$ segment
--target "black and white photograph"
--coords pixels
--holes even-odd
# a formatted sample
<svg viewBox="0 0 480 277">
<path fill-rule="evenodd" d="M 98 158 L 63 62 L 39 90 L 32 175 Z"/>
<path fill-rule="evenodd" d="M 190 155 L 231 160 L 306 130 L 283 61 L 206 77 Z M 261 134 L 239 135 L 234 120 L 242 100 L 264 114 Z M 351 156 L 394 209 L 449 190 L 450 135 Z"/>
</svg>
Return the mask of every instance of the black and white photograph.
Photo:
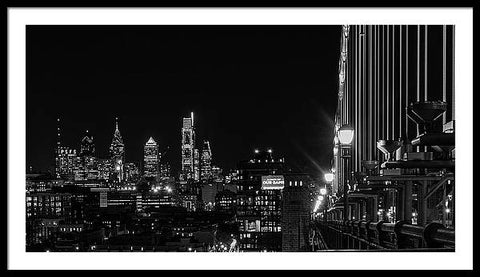
<svg viewBox="0 0 480 277">
<path fill-rule="evenodd" d="M 8 51 L 22 54 L 23 77 L 10 83 L 8 97 L 20 99 L 9 101 L 9 136 L 8 157 L 17 155 L 12 142 L 23 147 L 21 158 L 7 164 L 23 175 L 8 176 L 8 203 L 20 209 L 9 207 L 9 220 L 15 217 L 15 242 L 23 240 L 23 245 L 9 244 L 9 252 L 35 257 L 107 259 L 121 253 L 123 258 L 177 259 L 177 264 L 152 264 L 152 268 L 177 266 L 203 256 L 204 267 L 225 268 L 221 261 L 229 256 L 232 269 L 251 267 L 240 259 L 266 259 L 264 267 L 275 268 L 275 257 L 320 257 L 333 259 L 332 255 L 379 255 L 364 266 L 402 268 L 410 262 L 420 269 L 420 257 L 429 257 L 424 264 L 444 268 L 449 255 L 466 255 L 464 245 L 472 246 L 472 190 L 471 167 L 472 131 L 464 132 L 465 125 L 471 129 L 472 81 L 471 56 L 471 17 L 457 21 L 447 18 L 413 20 L 343 20 L 342 8 L 323 23 L 308 24 L 296 10 L 291 12 L 301 19 L 278 21 L 278 15 L 262 22 L 255 18 L 239 25 L 236 13 L 250 11 L 230 9 L 231 18 L 216 11 L 177 9 L 173 12 L 183 15 L 170 23 L 124 20 L 129 10 L 111 11 L 112 21 L 95 19 L 81 24 L 90 11 L 72 11 L 72 19 L 22 19 L 22 48 Z M 107 264 L 114 269 L 129 268 L 118 260 Z M 325 268 L 351 269 L 339 261 Z M 452 19 L 463 12 L 472 16 L 471 10 L 452 10 Z M 145 18 L 157 18 L 153 9 L 144 11 Z M 407 254 L 408 260 L 393 262 L 394 256 Z M 360 19 L 368 15 L 357 9 Z M 140 19 L 143 12 L 131 11 Z M 469 255 L 464 264 L 473 264 Z"/>
</svg>

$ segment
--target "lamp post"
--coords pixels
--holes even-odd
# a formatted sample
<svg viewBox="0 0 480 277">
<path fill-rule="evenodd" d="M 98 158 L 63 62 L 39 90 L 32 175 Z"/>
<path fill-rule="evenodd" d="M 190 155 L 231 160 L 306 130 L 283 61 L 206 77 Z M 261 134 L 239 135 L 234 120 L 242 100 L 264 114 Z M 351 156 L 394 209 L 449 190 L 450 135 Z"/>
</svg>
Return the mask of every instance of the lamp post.
<svg viewBox="0 0 480 277">
<path fill-rule="evenodd" d="M 325 187 L 320 189 L 320 194 L 326 197 L 326 204 L 324 208 L 324 214 L 323 212 L 324 220 L 325 221 L 327 221 L 327 208 L 329 207 L 330 199 L 329 194 L 328 196 L 327 184 L 325 184 Z M 327 183 L 331 183 L 334 180 L 335 176 L 332 172 L 328 172 L 324 174 L 324 178 Z"/>
<path fill-rule="evenodd" d="M 351 152 L 351 148 L 352 142 L 354 135 L 354 129 L 349 125 L 344 125 L 337 130 L 337 136 L 339 140 L 341 148 L 341 156 L 344 163 L 344 172 L 346 172 L 343 182 L 343 188 L 344 206 L 343 211 L 344 217 L 343 215 L 344 220 L 349 220 L 348 198 L 347 194 L 351 176 L 350 168 Z"/>
</svg>

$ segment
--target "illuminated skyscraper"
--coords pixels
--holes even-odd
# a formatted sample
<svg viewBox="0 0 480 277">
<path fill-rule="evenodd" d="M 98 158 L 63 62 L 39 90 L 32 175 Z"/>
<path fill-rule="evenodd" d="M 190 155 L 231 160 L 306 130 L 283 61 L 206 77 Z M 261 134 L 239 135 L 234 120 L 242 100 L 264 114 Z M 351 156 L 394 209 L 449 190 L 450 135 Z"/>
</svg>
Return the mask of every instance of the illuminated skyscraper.
<svg viewBox="0 0 480 277">
<path fill-rule="evenodd" d="M 194 175 L 194 181 L 199 181 L 200 179 L 200 157 L 199 150 L 196 148 L 194 148 L 194 160 L 193 158 L 194 164 L 194 172 L 193 177 Z"/>
<path fill-rule="evenodd" d="M 143 172 L 145 177 L 155 177 L 155 178 L 159 176 L 159 149 L 157 144 L 151 136 L 144 147 L 144 161 Z"/>
<path fill-rule="evenodd" d="M 194 179 L 195 181 L 195 137 L 194 122 L 193 111 L 190 118 L 183 118 L 182 135 L 182 146 L 181 144 L 182 152 L 182 156 L 181 169 L 180 180 L 185 183 L 187 180 Z"/>
<path fill-rule="evenodd" d="M 60 119 L 58 117 L 57 122 L 57 144 L 55 150 L 55 172 L 57 178 L 69 179 L 73 179 L 74 174 L 74 170 L 76 166 L 77 159 L 77 155 L 76 150 L 61 145 Z"/>
<path fill-rule="evenodd" d="M 130 162 L 129 163 L 125 163 L 124 167 L 125 175 L 125 180 L 128 182 L 136 182 L 139 178 L 139 169 L 136 163 Z"/>
<path fill-rule="evenodd" d="M 118 123 L 118 118 L 116 118 L 116 126 L 113 139 L 110 148 L 110 155 L 112 163 L 112 169 L 113 175 L 117 181 L 121 182 L 124 178 L 125 150 L 123 140 L 119 130 Z"/>
<path fill-rule="evenodd" d="M 91 136 L 87 129 L 86 134 L 82 139 L 81 141 L 80 154 L 82 156 L 94 156 L 95 150 L 95 146 L 93 140 L 93 136 Z"/>
<path fill-rule="evenodd" d="M 171 177 L 171 167 L 169 163 L 167 162 L 161 162 L 160 165 L 160 175 L 161 179 L 166 179 Z"/>
<path fill-rule="evenodd" d="M 64 179 L 73 179 L 74 175 L 74 171 L 76 167 L 77 161 L 77 155 L 76 150 L 65 146 L 58 146 L 56 150 L 56 177 Z"/>
<path fill-rule="evenodd" d="M 98 179 L 99 173 L 97 165 L 97 161 L 95 155 L 95 147 L 93 139 L 93 135 L 92 137 L 87 130 L 85 135 L 81 141 L 80 151 L 79 155 L 77 159 L 78 160 L 77 165 L 75 171 L 75 180 Z"/>
<path fill-rule="evenodd" d="M 212 177 L 212 154 L 210 146 L 209 141 L 204 141 L 203 144 L 202 152 L 201 156 L 200 173 L 200 178 L 202 181 L 206 181 L 211 179 Z"/>
</svg>

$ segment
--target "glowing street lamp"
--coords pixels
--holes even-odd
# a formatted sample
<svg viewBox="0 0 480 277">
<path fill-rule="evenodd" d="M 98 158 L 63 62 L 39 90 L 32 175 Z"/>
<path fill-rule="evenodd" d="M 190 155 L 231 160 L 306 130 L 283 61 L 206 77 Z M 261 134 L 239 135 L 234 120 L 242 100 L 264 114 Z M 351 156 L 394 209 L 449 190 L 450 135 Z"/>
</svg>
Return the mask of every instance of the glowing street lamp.
<svg viewBox="0 0 480 277">
<path fill-rule="evenodd" d="M 327 193 L 327 192 L 326 188 L 321 188 L 320 191 L 321 196 L 322 195 L 326 195 Z"/>
<path fill-rule="evenodd" d="M 352 142 L 354 134 L 354 130 L 351 126 L 347 125 L 342 125 L 344 126 L 340 127 L 337 133 L 340 144 L 345 145 L 350 145 Z"/>
<path fill-rule="evenodd" d="M 328 182 L 332 182 L 334 179 L 334 174 L 330 172 L 329 173 L 325 173 L 324 176 L 325 181 Z"/>
<path fill-rule="evenodd" d="M 343 214 L 344 220 L 349 220 L 348 197 L 348 189 L 350 181 L 351 175 L 350 169 L 351 151 L 351 145 L 353 140 L 354 134 L 354 130 L 349 124 L 341 126 L 337 131 L 337 134 L 341 149 L 342 150 L 341 155 L 343 161 L 345 165 L 344 167 L 345 177 L 346 177 L 343 181 L 343 193 L 344 201 Z"/>
</svg>

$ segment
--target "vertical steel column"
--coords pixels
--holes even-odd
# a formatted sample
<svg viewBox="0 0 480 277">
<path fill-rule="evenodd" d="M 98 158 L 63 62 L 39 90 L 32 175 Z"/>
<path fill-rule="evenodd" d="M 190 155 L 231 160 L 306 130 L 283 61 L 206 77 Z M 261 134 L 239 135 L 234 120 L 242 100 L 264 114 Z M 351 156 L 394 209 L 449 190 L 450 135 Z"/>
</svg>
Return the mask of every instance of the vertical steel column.
<svg viewBox="0 0 480 277">
<path fill-rule="evenodd" d="M 446 25 L 443 25 L 442 28 L 443 37 L 442 38 L 442 93 L 442 101 L 447 102 L 446 80 L 446 38 L 447 40 L 446 31 Z M 442 116 L 442 122 L 444 125 L 447 121 L 447 114 L 445 111 Z"/>
<path fill-rule="evenodd" d="M 391 130 L 392 134 L 392 139 L 394 140 L 396 139 L 395 122 L 396 117 L 395 108 L 395 92 L 396 94 L 395 87 L 395 25 L 393 25 L 392 28 L 392 92 L 391 90 L 392 97 L 391 101 L 392 111 L 392 126 Z"/>
<path fill-rule="evenodd" d="M 400 186 L 397 184 L 398 189 L 396 191 L 396 216 L 396 221 L 399 221 L 404 219 L 405 215 L 405 210 L 404 212 L 405 204 L 405 186 Z"/>
<path fill-rule="evenodd" d="M 417 81 L 417 97 L 416 101 L 420 101 L 420 33 L 421 29 L 420 25 L 417 25 Z M 417 124 L 417 134 L 415 135 L 419 136 L 420 134 L 420 128 Z M 420 146 L 417 146 L 416 149 L 419 153 L 420 150 Z"/>
<path fill-rule="evenodd" d="M 399 121 L 399 137 L 403 137 L 404 132 L 402 131 L 404 130 L 402 125 L 403 119 L 403 115 L 404 111 L 402 103 L 403 95 L 403 89 L 402 91 L 403 85 L 402 87 L 403 81 L 403 27 L 404 26 L 400 25 L 399 36 L 400 53 L 399 62 L 399 114 L 400 112 Z"/>
<path fill-rule="evenodd" d="M 379 97 L 380 84 L 379 71 L 380 66 L 379 57 L 380 50 L 379 41 L 379 37 L 380 29 L 378 25 L 375 28 L 375 97 L 374 116 L 375 120 L 374 133 L 374 140 L 372 143 L 376 143 L 380 136 L 379 128 L 380 124 L 380 119 L 379 121 L 380 116 Z M 377 155 L 378 151 L 374 146 L 375 159 L 378 159 Z"/>
<path fill-rule="evenodd" d="M 424 43 L 425 52 L 424 55 L 424 101 L 428 101 L 428 25 L 425 25 L 424 28 L 425 28 L 424 37 L 425 42 Z M 428 147 L 424 145 L 423 150 L 425 152 L 427 152 Z"/>
<path fill-rule="evenodd" d="M 366 112 L 368 107 L 367 104 L 368 95 L 367 88 L 367 59 L 366 55 L 367 53 L 366 49 L 367 43 L 366 39 L 367 33 L 367 27 L 363 25 L 362 48 L 362 95 L 362 103 L 363 103 L 361 107 L 362 111 L 362 134 L 361 141 L 362 149 L 361 147 L 362 154 L 360 158 L 360 162 L 357 170 L 360 171 L 362 170 L 361 161 L 368 159 L 367 153 L 367 141 L 368 127 L 367 123 L 368 117 Z"/>
<path fill-rule="evenodd" d="M 390 125 L 390 74 L 390 27 L 391 26 L 387 25 L 387 33 L 386 42 L 387 54 L 386 62 L 387 66 L 386 73 L 387 71 L 386 80 L 386 126 L 387 140 L 391 139 L 390 138 L 390 130 L 391 132 Z"/>
<path fill-rule="evenodd" d="M 452 120 L 455 120 L 455 65 L 455 25 L 453 25 L 452 28 L 452 38 L 451 36 L 452 44 Z"/>
<path fill-rule="evenodd" d="M 412 182 L 410 181 L 408 181 L 405 183 L 403 196 L 404 200 L 404 215 L 403 220 L 409 221 L 411 224 L 412 212 Z"/>
<path fill-rule="evenodd" d="M 418 221 L 418 225 L 425 226 L 427 221 L 427 201 L 426 197 L 427 191 L 428 181 L 419 181 L 418 186 Z"/>
<path fill-rule="evenodd" d="M 424 87 L 424 101 L 428 101 L 428 81 L 427 83 L 428 77 L 428 25 L 425 25 L 424 28 L 425 28 L 424 37 L 425 42 L 424 43 Z"/>
<path fill-rule="evenodd" d="M 343 221 L 350 220 L 349 206 L 348 197 L 348 189 L 350 185 L 351 175 L 351 168 L 350 161 L 352 157 L 351 152 L 351 146 L 342 146 L 342 157 L 345 167 L 346 176 L 343 185 L 344 194 L 343 192 L 344 199 L 343 216 Z"/>
<path fill-rule="evenodd" d="M 357 168 L 357 160 L 360 155 L 359 138 L 359 127 L 360 117 L 359 110 L 360 103 L 359 99 L 360 87 L 360 73 L 361 75 L 360 66 L 360 58 L 361 58 L 360 54 L 359 37 L 360 37 L 359 32 L 359 25 L 357 25 L 355 35 L 355 86 L 353 106 L 354 112 L 352 113 L 354 117 L 353 121 L 354 125 L 353 128 L 357 134 L 354 138 L 352 143 L 353 147 L 353 150 L 351 154 L 352 158 L 352 163 L 351 167 L 354 172 Z"/>
<path fill-rule="evenodd" d="M 405 84 L 405 106 L 406 108 L 409 104 L 409 27 L 407 24 L 406 29 L 406 36 L 405 59 L 406 63 Z M 409 134 L 409 120 L 407 116 L 405 116 L 405 137 L 408 138 Z M 405 109 L 405 113 L 406 115 L 406 111 Z"/>
<path fill-rule="evenodd" d="M 386 32 L 385 30 L 385 26 L 382 26 L 382 37 L 381 41 L 382 45 L 382 58 L 381 56 L 382 64 L 381 70 L 382 72 L 382 86 L 381 95 L 382 99 L 381 103 L 382 115 L 381 114 L 382 121 L 381 128 L 382 139 L 386 139 L 387 137 L 385 132 L 386 130 L 385 125 L 386 119 L 385 106 L 386 108 L 385 102 L 386 94 L 385 81 L 386 77 L 385 58 L 385 43 L 386 41 L 385 36 Z"/>
<path fill-rule="evenodd" d="M 369 130 L 369 136 L 366 142 L 369 145 L 368 150 L 368 160 L 373 160 L 373 143 L 375 140 L 373 136 L 373 133 L 374 123 L 372 110 L 374 109 L 373 102 L 372 73 L 372 49 L 373 47 L 372 42 L 373 30 L 373 26 L 369 25 L 368 40 L 368 46 L 369 52 L 368 56 L 369 60 L 369 100 L 368 112 L 369 116 L 368 126 Z"/>
</svg>

